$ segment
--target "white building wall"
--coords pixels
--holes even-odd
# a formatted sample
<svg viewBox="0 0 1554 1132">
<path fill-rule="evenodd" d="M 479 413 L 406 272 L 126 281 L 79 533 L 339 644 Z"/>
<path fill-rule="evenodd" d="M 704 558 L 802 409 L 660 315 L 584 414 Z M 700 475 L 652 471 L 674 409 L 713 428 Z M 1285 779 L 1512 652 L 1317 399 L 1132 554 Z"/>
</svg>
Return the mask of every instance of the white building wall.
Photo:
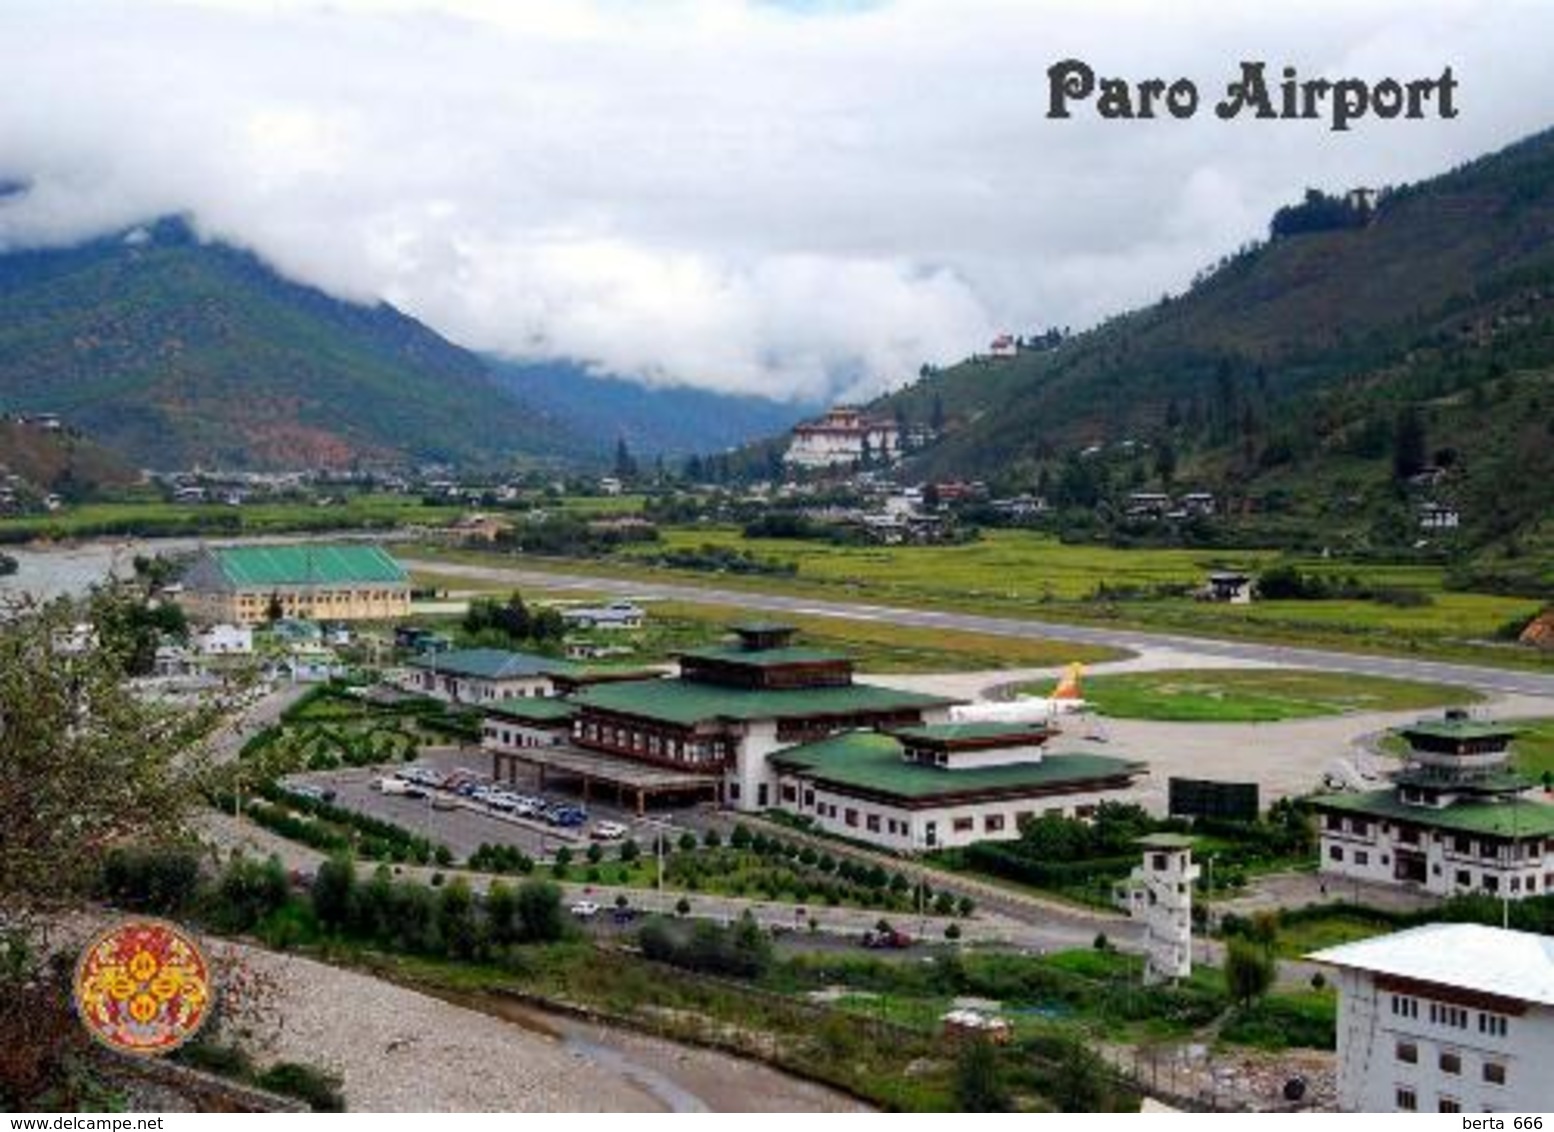
<svg viewBox="0 0 1554 1132">
<path fill-rule="evenodd" d="M 1420 886 L 1427 893 L 1444 896 L 1472 893 L 1518 897 L 1554 891 L 1554 849 L 1542 839 L 1529 839 L 1518 844 L 1511 855 L 1501 858 L 1497 845 L 1474 835 L 1466 835 L 1468 849 L 1460 849 L 1457 834 L 1441 831 L 1422 831 L 1415 845 L 1402 841 L 1397 823 L 1345 816 L 1343 830 L 1330 830 L 1324 814 L 1320 838 L 1320 872 L 1330 876 L 1385 884 L 1404 885 L 1396 875 L 1398 851 L 1423 853 L 1426 863 L 1425 879 Z"/>
<path fill-rule="evenodd" d="M 562 729 L 552 729 L 527 725 L 517 721 L 488 717 L 482 724 L 482 748 L 493 751 L 511 752 L 534 748 L 560 745 L 569 740 L 569 731 Z"/>
<path fill-rule="evenodd" d="M 426 669 L 414 669 L 410 678 L 410 689 L 446 702 L 468 704 L 484 704 L 510 698 L 532 698 L 553 696 L 556 690 L 550 676 L 534 675 L 497 680 Z"/>
<path fill-rule="evenodd" d="M 1529 1002 L 1523 1014 L 1502 1014 L 1452 1002 L 1450 989 L 1442 988 L 1442 1000 L 1378 989 L 1371 973 L 1345 969 L 1339 972 L 1338 1057 L 1339 1109 L 1350 1112 L 1404 1112 L 1411 1094 L 1415 1111 L 1438 1113 L 1443 1102 L 1456 1105 L 1462 1113 L 1507 1112 L 1548 1112 L 1554 1104 L 1554 1010 Z M 1486 1066 L 1503 1069 L 1504 1084 L 1490 1080 Z"/>
<path fill-rule="evenodd" d="M 773 805 L 786 811 L 811 818 L 817 829 L 852 839 L 867 841 L 888 849 L 911 852 L 934 848 L 963 847 L 977 841 L 1016 840 L 1021 819 L 1053 813 L 1073 818 L 1118 794 L 1114 791 L 1076 793 L 917 809 L 859 797 L 817 785 L 793 774 L 781 774 L 772 791 Z"/>
<path fill-rule="evenodd" d="M 778 797 L 776 774 L 766 759 L 770 754 L 793 744 L 778 742 L 776 721 L 767 720 L 746 723 L 742 738 L 737 741 L 733 759 L 725 773 L 725 798 L 728 804 L 739 810 L 753 812 L 776 806 Z M 763 804 L 762 786 L 765 790 Z"/>
</svg>

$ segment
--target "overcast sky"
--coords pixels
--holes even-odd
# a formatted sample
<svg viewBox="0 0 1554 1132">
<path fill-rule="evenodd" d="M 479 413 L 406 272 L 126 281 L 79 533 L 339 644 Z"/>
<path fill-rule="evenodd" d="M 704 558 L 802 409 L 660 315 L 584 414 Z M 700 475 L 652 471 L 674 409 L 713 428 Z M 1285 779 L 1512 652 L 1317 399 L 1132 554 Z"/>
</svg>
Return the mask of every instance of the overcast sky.
<svg viewBox="0 0 1554 1132">
<path fill-rule="evenodd" d="M 286 274 L 352 299 L 388 299 L 464 345 L 524 358 L 571 357 L 623 375 L 786 397 L 868 393 L 983 347 L 995 331 L 1074 326 L 1183 288 L 1196 269 L 1264 231 L 1269 213 L 1310 184 L 1335 189 L 1419 179 L 1551 124 L 1548 66 L 1554 3 L 1423 0 L 1092 4 L 948 0 L 865 3 L 423 0 L 107 2 L 0 0 L 0 178 L 30 186 L 0 200 L 0 247 L 71 242 L 166 213 L 188 212 L 204 234 L 249 246 Z M 1369 122 L 1337 135 L 1323 123 L 1218 121 L 1210 110 L 1243 57 L 1332 78 L 1435 77 L 1450 63 L 1459 81 L 1457 120 Z M 1128 79 L 1191 77 L 1206 105 L 1191 122 L 1048 121 L 1046 67 L 1069 55 Z"/>
</svg>

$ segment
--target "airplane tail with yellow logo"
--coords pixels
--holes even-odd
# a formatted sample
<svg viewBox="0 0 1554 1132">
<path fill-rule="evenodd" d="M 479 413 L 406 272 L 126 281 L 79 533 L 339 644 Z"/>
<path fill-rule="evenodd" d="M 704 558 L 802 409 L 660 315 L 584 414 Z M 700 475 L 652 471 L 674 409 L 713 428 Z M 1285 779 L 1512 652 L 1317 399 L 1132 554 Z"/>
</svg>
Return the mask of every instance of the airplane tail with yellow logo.
<svg viewBox="0 0 1554 1132">
<path fill-rule="evenodd" d="M 1083 699 L 1080 687 L 1080 677 L 1083 672 L 1083 665 L 1076 662 L 1068 665 L 1053 691 L 1050 699 L 1057 701 Z"/>
</svg>

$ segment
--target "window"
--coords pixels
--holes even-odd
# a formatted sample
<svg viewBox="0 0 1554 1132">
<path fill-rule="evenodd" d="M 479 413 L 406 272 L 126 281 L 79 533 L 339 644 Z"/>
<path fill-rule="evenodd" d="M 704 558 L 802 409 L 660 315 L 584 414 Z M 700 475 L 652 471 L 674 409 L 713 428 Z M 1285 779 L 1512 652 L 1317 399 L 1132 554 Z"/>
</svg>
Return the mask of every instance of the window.
<svg viewBox="0 0 1554 1132">
<path fill-rule="evenodd" d="M 1335 832 L 1339 832 L 1342 830 L 1343 822 L 1342 816 L 1330 813 L 1326 815 L 1325 824 L 1327 830 Z"/>
<path fill-rule="evenodd" d="M 974 819 L 970 817 L 955 817 L 952 822 L 952 830 L 957 833 L 974 832 Z"/>
<path fill-rule="evenodd" d="M 1454 1052 L 1442 1051 L 1439 1058 L 1439 1068 L 1444 1073 L 1452 1075 L 1461 1075 L 1461 1056 Z"/>
<path fill-rule="evenodd" d="M 851 808 L 847 808 L 844 812 L 844 821 L 847 826 L 855 828 L 858 824 L 858 810 Z"/>
<path fill-rule="evenodd" d="M 1458 887 L 1471 887 L 1471 873 L 1467 870 L 1457 870 L 1455 876 L 1455 881 Z"/>
<path fill-rule="evenodd" d="M 1407 1064 L 1418 1064 L 1418 1048 L 1415 1043 L 1399 1041 L 1396 1046 L 1396 1059 L 1400 1062 Z"/>
<path fill-rule="evenodd" d="M 1461 1111 L 1460 1102 L 1453 1098 L 1443 1096 L 1439 1098 L 1438 1109 L 1439 1113 L 1457 1113 Z"/>
<path fill-rule="evenodd" d="M 1004 830 L 1005 820 L 1004 815 L 998 814 L 990 814 L 984 816 L 984 832 L 998 832 Z"/>
<path fill-rule="evenodd" d="M 1329 848 L 1329 859 L 1340 862 L 1344 860 L 1344 854 L 1341 846 L 1334 845 Z"/>
<path fill-rule="evenodd" d="M 1498 1037 L 1506 1037 L 1508 1021 L 1504 1016 L 1492 1014 L 1480 1013 L 1478 1019 L 1478 1029 L 1481 1034 Z"/>
<path fill-rule="evenodd" d="M 1482 1068 L 1483 1078 L 1485 1082 L 1496 1085 L 1504 1085 L 1506 1081 L 1506 1067 L 1501 1063 L 1485 1061 Z"/>
<path fill-rule="evenodd" d="M 1368 865 L 1368 852 L 1364 851 L 1356 851 L 1354 859 L 1354 863 L 1358 866 L 1364 866 Z"/>
<path fill-rule="evenodd" d="M 1413 1018 L 1418 1018 L 1418 999 L 1393 994 L 1391 998 L 1392 1013 L 1398 1017 Z"/>
<path fill-rule="evenodd" d="M 1415 1091 L 1409 1088 L 1398 1088 L 1396 1092 L 1396 1108 L 1400 1111 L 1417 1111 L 1417 1097 Z"/>
<path fill-rule="evenodd" d="M 865 824 L 868 831 L 877 833 L 880 829 L 880 819 L 878 815 L 872 813 L 867 815 Z"/>
</svg>

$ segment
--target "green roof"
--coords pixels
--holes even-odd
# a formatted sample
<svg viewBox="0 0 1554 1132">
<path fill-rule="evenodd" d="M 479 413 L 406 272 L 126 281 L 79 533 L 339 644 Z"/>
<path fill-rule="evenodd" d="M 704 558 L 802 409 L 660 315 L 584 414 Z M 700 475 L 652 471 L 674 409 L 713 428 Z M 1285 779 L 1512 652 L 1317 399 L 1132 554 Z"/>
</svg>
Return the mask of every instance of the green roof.
<svg viewBox="0 0 1554 1132">
<path fill-rule="evenodd" d="M 820 717 L 940 707 L 955 701 L 946 698 L 865 684 L 803 689 L 744 689 L 680 679 L 657 679 L 599 684 L 581 689 L 573 698 L 574 703 L 613 712 L 684 725 L 715 719 L 754 720 L 815 716 Z"/>
<path fill-rule="evenodd" d="M 551 657 L 491 648 L 476 648 L 415 656 L 405 663 L 411 667 L 452 675 L 495 680 L 540 675 L 569 674 L 575 670 L 571 663 Z"/>
<path fill-rule="evenodd" d="M 952 744 L 958 742 L 981 742 L 1005 739 L 1027 739 L 1051 734 L 1051 729 L 1041 723 L 977 721 L 971 722 L 936 724 L 893 729 L 892 734 L 902 739 L 930 744 Z"/>
<path fill-rule="evenodd" d="M 550 697 L 515 697 L 505 699 L 486 705 L 485 710 L 488 714 L 498 715 L 507 718 L 536 722 L 558 722 L 570 719 L 576 712 L 576 707 L 567 701 Z"/>
<path fill-rule="evenodd" d="M 1529 837 L 1554 835 L 1554 806 L 1521 800 L 1492 802 L 1488 801 L 1459 802 L 1440 809 L 1404 804 L 1393 790 L 1363 793 L 1335 793 L 1311 798 L 1311 805 L 1318 810 L 1335 810 L 1454 831 L 1506 837 Z"/>
<path fill-rule="evenodd" d="M 1394 783 L 1453 793 L 1496 794 L 1517 793 L 1532 787 L 1534 782 L 1518 773 L 1508 770 L 1497 770 L 1452 778 L 1445 778 L 1428 770 L 1417 771 L 1405 769 L 1392 775 Z"/>
<path fill-rule="evenodd" d="M 1159 832 L 1143 836 L 1137 839 L 1137 844 L 1143 847 L 1151 849 L 1170 850 L 1191 849 L 1195 843 L 1194 838 L 1183 834 L 1166 832 Z"/>
<path fill-rule="evenodd" d="M 724 647 L 720 646 L 686 650 L 679 655 L 685 658 L 760 667 L 818 663 L 833 663 L 850 659 L 845 653 L 804 647 L 790 646 L 763 649 L 747 649 L 736 646 Z"/>
<path fill-rule="evenodd" d="M 912 800 L 961 795 L 1016 794 L 1025 791 L 1042 791 L 1103 779 L 1137 775 L 1145 770 L 1144 764 L 1120 758 L 1088 754 L 1047 755 L 1037 762 L 997 766 L 951 769 L 903 760 L 901 743 L 892 735 L 875 732 L 856 731 L 778 751 L 768 757 L 772 763 L 846 792 L 854 790 Z"/>
<path fill-rule="evenodd" d="M 1490 721 L 1479 721 L 1468 719 L 1436 719 L 1424 720 L 1397 728 L 1397 732 L 1404 736 L 1415 734 L 1444 739 L 1473 739 L 1482 738 L 1513 737 L 1519 732 L 1517 727 Z"/>
<path fill-rule="evenodd" d="M 409 580 L 406 570 L 381 547 L 368 544 L 333 545 L 329 544 L 299 544 L 295 545 L 260 545 L 212 548 L 209 552 L 222 576 L 233 586 L 240 589 L 281 586 L 332 586 L 367 583 L 401 585 Z"/>
</svg>

